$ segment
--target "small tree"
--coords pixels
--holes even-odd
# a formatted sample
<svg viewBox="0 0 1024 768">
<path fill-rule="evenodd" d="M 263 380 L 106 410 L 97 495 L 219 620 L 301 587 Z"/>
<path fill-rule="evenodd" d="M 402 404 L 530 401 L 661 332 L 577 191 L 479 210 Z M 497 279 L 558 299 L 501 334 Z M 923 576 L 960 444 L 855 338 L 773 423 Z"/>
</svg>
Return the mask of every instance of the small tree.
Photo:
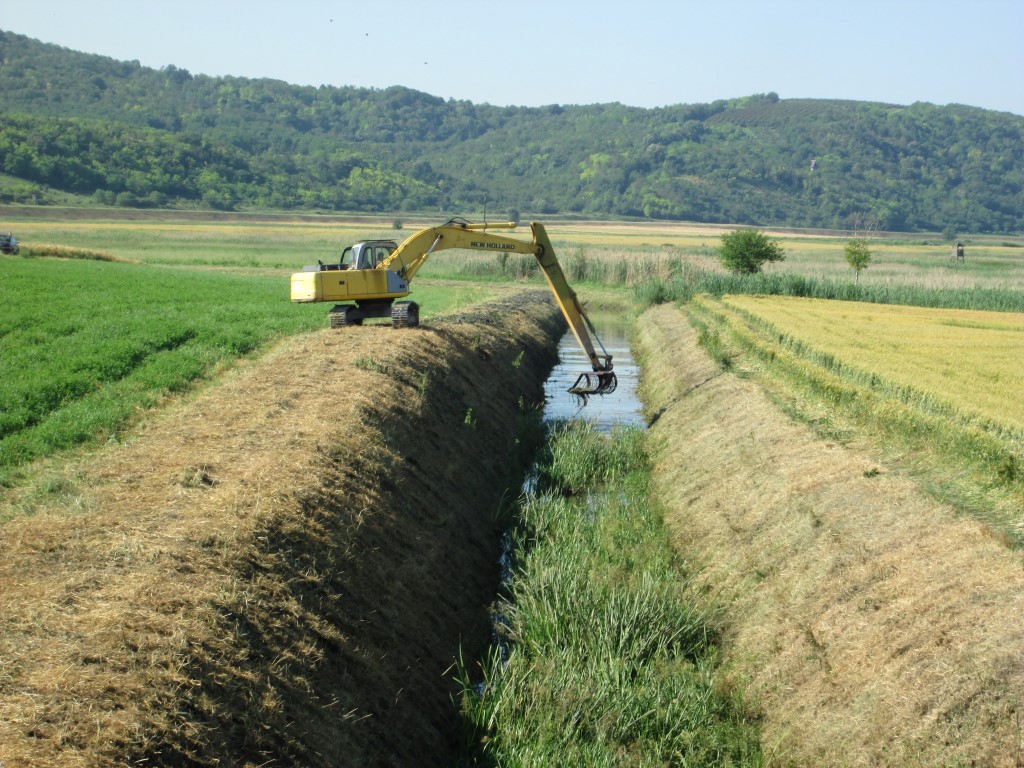
<svg viewBox="0 0 1024 768">
<path fill-rule="evenodd" d="M 723 266 L 730 271 L 739 274 L 754 274 L 760 272 L 764 263 L 784 260 L 785 254 L 780 242 L 769 238 L 759 231 L 752 229 L 743 229 L 721 235 L 722 244 L 718 250 Z"/>
<path fill-rule="evenodd" d="M 844 250 L 846 259 L 851 268 L 855 271 L 856 277 L 856 282 L 859 283 L 859 275 L 862 270 L 866 269 L 871 260 L 871 253 L 868 247 L 866 238 L 854 238 L 847 243 Z"/>
</svg>

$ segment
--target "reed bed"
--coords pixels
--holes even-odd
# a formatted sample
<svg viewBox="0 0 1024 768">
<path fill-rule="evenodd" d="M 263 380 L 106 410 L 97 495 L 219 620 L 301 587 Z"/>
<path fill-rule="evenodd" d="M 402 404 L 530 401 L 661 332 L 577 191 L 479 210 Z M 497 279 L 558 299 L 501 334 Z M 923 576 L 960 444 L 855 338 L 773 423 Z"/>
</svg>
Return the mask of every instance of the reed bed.
<svg viewBox="0 0 1024 768">
<path fill-rule="evenodd" d="M 628 766 L 693 765 L 761 766 L 757 727 L 746 712 L 738 692 L 723 684 L 715 668 L 714 622 L 695 600 L 692 582 L 669 542 L 660 514 L 648 503 L 648 459 L 641 430 L 620 430 L 610 440 L 582 422 L 556 426 L 539 462 L 538 490 L 524 498 L 513 548 L 514 574 L 498 609 L 506 628 L 503 646 L 496 646 L 482 665 L 482 681 L 461 665 L 462 705 L 468 751 L 466 765 L 538 766 L 543 765 Z"/>
<path fill-rule="evenodd" d="M 953 309 L 969 309 L 1008 312 L 1024 312 L 1024 291 L 1013 285 L 989 287 L 970 285 L 955 286 L 918 284 L 899 281 L 872 284 L 822 278 L 789 272 L 764 272 L 752 275 L 738 275 L 695 268 L 685 269 L 668 283 L 652 280 L 634 286 L 634 297 L 639 306 L 651 306 L 661 303 L 688 301 L 696 295 L 703 294 L 718 297 L 737 294 L 783 296 Z"/>
<path fill-rule="evenodd" d="M 585 247 L 580 245 L 555 243 L 555 249 L 566 277 L 574 284 L 583 283 L 622 286 L 632 286 L 651 280 L 667 280 L 681 272 L 685 256 L 673 249 L 644 248 L 634 249 Z M 535 259 L 531 256 L 503 253 L 490 257 L 473 252 L 455 251 L 440 254 L 430 260 L 423 273 L 434 276 L 513 280 L 540 279 L 540 273 Z"/>
</svg>

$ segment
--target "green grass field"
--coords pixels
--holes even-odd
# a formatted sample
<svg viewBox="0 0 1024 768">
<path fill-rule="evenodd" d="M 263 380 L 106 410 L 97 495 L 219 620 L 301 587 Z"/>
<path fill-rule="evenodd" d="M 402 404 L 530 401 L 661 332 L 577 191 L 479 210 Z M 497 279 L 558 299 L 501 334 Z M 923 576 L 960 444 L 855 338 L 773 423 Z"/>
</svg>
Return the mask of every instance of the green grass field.
<svg viewBox="0 0 1024 768">
<path fill-rule="evenodd" d="M 0 320 L 0 365 L 4 372 L 0 392 L 0 468 L 6 469 L 95 438 L 106 439 L 166 393 L 181 391 L 229 361 L 256 350 L 274 338 L 322 326 L 323 316 L 313 308 L 290 305 L 280 279 L 270 276 L 175 270 L 141 265 L 75 260 L 5 258 L 0 264 L 4 278 L 0 285 L 0 301 L 6 309 Z"/>
</svg>

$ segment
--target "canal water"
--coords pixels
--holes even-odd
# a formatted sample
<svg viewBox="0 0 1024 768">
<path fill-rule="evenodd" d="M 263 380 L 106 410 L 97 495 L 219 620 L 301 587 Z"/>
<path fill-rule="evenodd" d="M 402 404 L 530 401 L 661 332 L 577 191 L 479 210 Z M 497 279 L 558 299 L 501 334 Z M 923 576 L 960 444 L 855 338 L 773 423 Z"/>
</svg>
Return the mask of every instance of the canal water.
<svg viewBox="0 0 1024 768">
<path fill-rule="evenodd" d="M 577 418 L 589 421 L 600 431 L 608 434 L 616 425 L 645 427 L 637 390 L 638 368 L 631 355 L 627 335 L 627 321 L 620 315 L 596 313 L 590 316 L 605 350 L 613 356 L 613 363 L 618 383 L 617 389 L 612 394 L 589 397 L 584 405 L 581 398 L 567 393 L 580 373 L 591 371 L 591 364 L 571 333 L 566 333 L 559 345 L 559 361 L 545 383 L 545 422 Z"/>
</svg>

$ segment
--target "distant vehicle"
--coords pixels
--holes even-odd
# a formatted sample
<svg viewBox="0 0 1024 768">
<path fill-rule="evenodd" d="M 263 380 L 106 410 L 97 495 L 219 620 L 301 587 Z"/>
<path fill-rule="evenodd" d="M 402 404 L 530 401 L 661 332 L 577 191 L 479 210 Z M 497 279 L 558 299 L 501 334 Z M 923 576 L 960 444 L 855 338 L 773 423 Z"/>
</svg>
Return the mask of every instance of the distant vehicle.
<svg viewBox="0 0 1024 768">
<path fill-rule="evenodd" d="M 0 253 L 7 255 L 17 255 L 20 251 L 20 247 L 16 238 L 10 232 L 6 235 L 0 235 Z"/>
</svg>

